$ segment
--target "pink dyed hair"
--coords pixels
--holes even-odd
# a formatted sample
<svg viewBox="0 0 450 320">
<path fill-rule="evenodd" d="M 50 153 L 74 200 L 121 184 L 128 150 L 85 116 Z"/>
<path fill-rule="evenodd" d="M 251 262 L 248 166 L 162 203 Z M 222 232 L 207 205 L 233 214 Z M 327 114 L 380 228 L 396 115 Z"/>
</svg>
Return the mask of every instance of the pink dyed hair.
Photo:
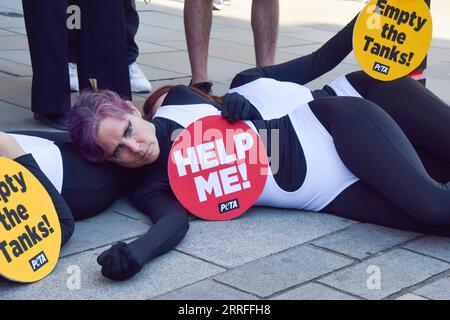
<svg viewBox="0 0 450 320">
<path fill-rule="evenodd" d="M 101 143 L 98 138 L 98 129 L 100 121 L 106 117 L 112 117 L 118 119 L 124 119 L 127 114 L 131 114 L 133 110 L 118 94 L 110 90 L 102 90 L 94 91 L 88 90 L 82 92 L 75 103 L 72 107 L 67 125 L 70 135 L 73 141 L 77 146 L 82 154 L 91 161 L 96 162 L 103 162 L 108 156 L 103 148 Z"/>
</svg>

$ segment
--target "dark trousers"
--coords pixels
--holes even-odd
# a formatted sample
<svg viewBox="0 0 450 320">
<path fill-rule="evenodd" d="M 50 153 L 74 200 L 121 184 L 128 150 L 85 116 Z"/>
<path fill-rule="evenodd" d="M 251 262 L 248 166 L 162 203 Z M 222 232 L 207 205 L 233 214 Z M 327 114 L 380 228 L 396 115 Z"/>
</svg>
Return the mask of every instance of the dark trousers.
<svg viewBox="0 0 450 320">
<path fill-rule="evenodd" d="M 126 36 L 127 52 L 128 64 L 131 64 L 135 62 L 139 54 L 139 50 L 137 45 L 135 41 L 135 36 L 137 33 L 139 25 L 139 16 L 136 10 L 135 0 L 124 0 L 124 11 L 126 27 Z"/>
<path fill-rule="evenodd" d="M 135 37 L 137 33 L 139 25 L 139 16 L 136 10 L 135 0 L 123 0 L 123 5 L 124 13 L 126 28 L 126 36 L 127 56 L 128 66 L 136 61 L 139 54 L 139 50 L 138 46 L 135 41 Z M 69 61 L 76 63 L 76 38 L 74 32 L 70 32 L 69 41 Z"/>
<path fill-rule="evenodd" d="M 126 99 L 131 99 L 131 93 L 127 61 L 126 45 L 125 41 L 126 37 L 125 21 L 122 0 L 97 0 L 93 1 L 83 0 L 72 1 L 62 0 L 22 0 L 33 73 L 32 88 L 32 112 L 46 114 L 57 114 L 62 113 L 70 109 L 70 94 L 68 70 L 68 43 L 69 33 L 66 23 L 69 16 L 66 12 L 69 4 L 75 4 L 79 6 L 81 11 L 81 29 L 76 31 L 74 36 L 77 44 L 77 61 L 79 61 L 79 73 L 80 89 L 91 87 L 87 78 L 96 78 L 99 88 L 111 89 L 117 92 Z"/>
</svg>

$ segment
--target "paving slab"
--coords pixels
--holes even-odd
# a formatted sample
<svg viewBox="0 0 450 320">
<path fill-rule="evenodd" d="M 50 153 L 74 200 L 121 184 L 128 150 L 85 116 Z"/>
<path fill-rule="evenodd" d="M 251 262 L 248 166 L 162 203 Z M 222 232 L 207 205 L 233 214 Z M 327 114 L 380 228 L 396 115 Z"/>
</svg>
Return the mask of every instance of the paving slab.
<svg viewBox="0 0 450 320">
<path fill-rule="evenodd" d="M 39 299 L 52 300 L 97 299 L 122 299 L 139 300 L 148 299 L 218 274 L 224 270 L 218 267 L 180 253 L 173 251 L 162 256 L 145 265 L 141 271 L 129 280 L 121 282 L 110 281 L 102 276 L 100 267 L 96 261 L 97 257 L 109 247 L 104 247 L 99 249 L 71 256 L 60 260 L 54 271 L 46 278 L 38 282 L 29 285 L 13 284 L 8 282 L 0 284 L 0 300 L 20 299 L 35 300 Z M 184 269 L 181 273 L 180 265 Z"/>
<path fill-rule="evenodd" d="M 28 109 L 10 104 L 6 102 L 0 101 L 0 131 L 5 131 L 28 130 L 44 130 L 55 131 L 48 128 L 48 127 L 33 119 L 31 111 Z"/>
<path fill-rule="evenodd" d="M 256 296 L 243 292 L 208 279 L 193 284 L 173 291 L 155 298 L 157 300 L 254 300 L 258 299 Z"/>
<path fill-rule="evenodd" d="M 440 259 L 445 261 L 450 262 L 450 238 L 446 237 L 426 236 L 414 241 L 407 244 L 404 247 L 413 251 Z"/>
<path fill-rule="evenodd" d="M 142 234 L 149 230 L 149 225 L 124 216 L 116 213 L 108 209 L 106 212 L 94 217 L 76 222 L 74 234 L 66 245 L 62 248 L 60 256 L 62 257 L 111 244 L 124 239 L 128 239 Z"/>
<path fill-rule="evenodd" d="M 450 48 L 445 48 L 435 47 L 431 46 L 429 51 L 428 54 L 428 59 L 431 61 L 438 61 L 450 63 Z"/>
<path fill-rule="evenodd" d="M 323 42 L 323 43 L 327 41 L 335 35 L 336 33 L 335 31 L 331 31 L 319 30 L 312 28 L 304 28 L 304 30 L 299 30 L 292 32 L 288 32 L 283 34 L 284 36 L 289 37 L 296 38 L 312 42 Z"/>
<path fill-rule="evenodd" d="M 330 71 L 324 74 L 322 77 L 333 80 L 338 78 L 343 75 L 345 75 L 352 72 L 361 70 L 360 66 L 358 65 L 345 63 L 343 62 Z"/>
<path fill-rule="evenodd" d="M 235 61 L 245 63 L 251 65 L 255 65 L 255 53 L 253 45 L 244 45 L 216 39 L 211 39 L 209 45 L 209 49 L 208 53 L 210 57 L 223 58 L 223 59 Z M 278 51 L 276 57 L 275 63 L 279 63 L 293 59 L 298 57 L 294 54 Z M 186 41 L 181 41 L 165 42 L 165 45 L 182 50 L 186 51 L 187 49 Z"/>
<path fill-rule="evenodd" d="M 162 13 L 166 14 L 177 15 L 182 19 L 182 12 L 184 5 L 183 1 L 176 0 L 172 1 L 162 0 L 152 0 L 147 3 L 142 0 L 137 0 L 136 3 L 137 10 L 140 12 L 147 11 L 153 11 Z"/>
<path fill-rule="evenodd" d="M 252 30 L 228 26 L 213 26 L 211 32 L 211 39 L 216 39 L 230 42 L 238 44 L 248 45 L 253 43 L 253 34 Z M 291 46 L 305 44 L 305 41 L 311 41 L 307 39 L 302 39 L 294 37 L 282 35 L 279 35 L 277 42 L 277 46 Z"/>
<path fill-rule="evenodd" d="M 423 297 L 434 300 L 450 300 L 450 277 L 446 277 L 442 279 L 434 282 L 414 291 L 414 293 Z"/>
<path fill-rule="evenodd" d="M 0 50 L 28 50 L 28 45 L 27 38 L 23 36 L 10 36 L 12 37 L 8 37 L 7 41 L 0 41 Z M 1 26 L 1 21 L 0 24 Z"/>
<path fill-rule="evenodd" d="M 3 16 L 4 15 L 0 16 L 0 26 L 2 26 L 4 28 L 25 28 L 25 26 L 24 19 L 21 17 L 11 17 Z M 2 12 L 11 12 L 11 10 L 6 9 L 6 10 Z"/>
<path fill-rule="evenodd" d="M 136 41 L 139 49 L 139 53 L 145 53 L 164 52 L 175 51 L 175 49 L 165 46 L 160 45 L 153 43 L 142 41 Z"/>
<path fill-rule="evenodd" d="M 407 294 L 406 294 L 397 298 L 396 300 L 429 300 L 425 298 L 414 294 L 409 293 Z"/>
<path fill-rule="evenodd" d="M 184 31 L 176 30 L 171 30 L 166 28 L 162 28 L 157 26 L 150 26 L 142 23 L 139 27 L 138 32 L 135 38 L 137 40 L 146 42 L 155 43 L 164 46 L 164 41 L 172 41 L 181 40 L 185 39 Z"/>
<path fill-rule="evenodd" d="M 312 81 L 308 82 L 305 86 L 311 90 L 320 89 L 321 89 L 326 85 L 330 83 L 330 82 L 334 80 L 334 78 L 322 76 Z"/>
<path fill-rule="evenodd" d="M 340 24 L 323 23 L 319 24 L 308 24 L 302 23 L 299 19 L 299 23 L 294 25 L 284 25 L 280 26 L 280 28 L 279 32 L 282 34 L 292 35 L 293 33 L 297 33 L 312 30 L 318 30 L 331 32 L 336 33 L 341 30 L 344 26 L 345 24 L 340 23 Z"/>
<path fill-rule="evenodd" d="M 16 105 L 24 107 L 31 108 L 31 87 L 32 77 L 17 77 L 4 80 L 0 80 L 0 88 L 3 88 L 0 91 L 0 100 Z"/>
<path fill-rule="evenodd" d="M 431 76 L 431 77 L 440 78 L 445 80 L 450 81 L 450 62 L 445 62 L 431 60 L 427 62 L 427 68 L 426 70 L 427 74 Z M 450 54 L 450 50 L 448 50 L 449 52 Z"/>
<path fill-rule="evenodd" d="M 6 29 L 0 28 L 0 37 L 16 36 L 18 34 L 15 34 L 12 32 Z M 1 41 L 7 41 L 7 39 L 1 39 Z M 0 9 L 1 11 L 1 7 Z"/>
<path fill-rule="evenodd" d="M 145 24 L 151 26 L 155 26 L 168 29 L 184 32 L 184 25 L 182 17 L 178 15 L 155 11 L 139 11 L 140 20 Z M 215 20 L 214 23 L 218 23 Z"/>
<path fill-rule="evenodd" d="M 11 27 L 7 29 L 9 31 L 15 34 L 16 35 L 22 35 L 26 36 L 27 35 L 25 26 L 23 27 Z"/>
<path fill-rule="evenodd" d="M 342 293 L 334 289 L 332 289 L 322 284 L 312 282 L 301 286 L 299 288 L 293 289 L 287 292 L 272 298 L 272 300 L 357 300 L 350 295 Z"/>
<path fill-rule="evenodd" d="M 138 63 L 140 68 L 144 73 L 149 81 L 159 80 L 166 79 L 172 79 L 177 78 L 184 77 L 187 75 L 179 73 L 162 69 L 145 65 L 145 64 L 140 63 L 140 59 L 138 59 Z"/>
<path fill-rule="evenodd" d="M 23 13 L 22 3 L 20 1 L 12 0 L 2 0 L 2 6 L 6 7 L 10 10 L 14 12 Z"/>
<path fill-rule="evenodd" d="M 403 289 L 417 284 L 425 280 L 450 268 L 450 264 L 444 262 L 402 249 L 394 249 L 394 250 L 376 257 L 368 259 L 361 263 L 349 267 L 318 280 L 320 282 L 349 293 L 368 299 L 380 299 L 385 298 Z"/>
<path fill-rule="evenodd" d="M 32 75 L 32 70 L 30 66 L 3 59 L 0 58 L 0 72 L 6 73 L 12 75 L 22 77 L 31 77 Z"/>
<path fill-rule="evenodd" d="M 147 65 L 167 70 L 171 70 L 180 74 L 189 75 L 191 74 L 188 55 L 186 51 L 176 51 L 178 52 L 157 53 L 143 54 L 140 59 L 141 63 Z M 210 57 L 208 63 L 209 75 L 211 80 L 229 84 L 236 74 L 253 66 L 251 65 L 218 58 Z"/>
<path fill-rule="evenodd" d="M 438 48 L 441 48 L 450 49 L 450 43 L 449 39 L 446 39 L 433 37 L 432 39 L 431 46 Z"/>
<path fill-rule="evenodd" d="M 285 52 L 293 54 L 299 57 L 307 55 L 315 51 L 321 47 L 323 43 L 317 42 L 307 42 L 304 44 L 291 46 L 287 46 L 279 47 L 278 50 L 280 52 Z"/>
<path fill-rule="evenodd" d="M 3 60 L 11 61 L 29 66 L 31 66 L 31 62 L 30 55 L 28 50 L 1 50 L 0 53 L 0 59 L 5 59 Z"/>
<path fill-rule="evenodd" d="M 241 290 L 255 294 L 260 297 L 268 297 L 278 292 L 303 283 L 351 264 L 353 260 L 349 259 L 327 252 L 306 246 L 301 246 L 243 265 L 219 275 L 213 278 L 216 280 Z"/>
<path fill-rule="evenodd" d="M 150 219 L 144 214 L 133 206 L 129 199 L 126 197 L 122 197 L 117 200 L 114 203 L 109 209 L 112 211 L 116 212 L 136 220 L 149 224 L 151 223 Z"/>
<path fill-rule="evenodd" d="M 450 105 L 450 90 L 448 90 L 450 82 L 450 79 L 445 79 L 433 77 L 433 76 L 428 74 L 428 71 L 425 71 L 426 78 L 427 80 L 426 84 L 427 88 L 431 90 L 434 93 L 440 98 L 445 101 Z"/>
<path fill-rule="evenodd" d="M 327 236 L 313 242 L 314 245 L 347 255 L 348 256 L 359 259 L 363 259 L 390 248 L 401 244 L 407 241 L 419 236 L 417 233 L 402 231 L 370 224 L 359 224 L 357 225 Z"/>
<path fill-rule="evenodd" d="M 236 267 L 243 264 L 301 244 L 335 231 L 345 228 L 354 224 L 355 222 L 330 215 L 305 212 L 298 210 L 288 210 L 269 208 L 253 208 L 237 219 L 217 222 L 200 220 L 190 223 L 190 230 L 179 247 L 180 250 L 189 254 L 229 268 Z"/>
</svg>

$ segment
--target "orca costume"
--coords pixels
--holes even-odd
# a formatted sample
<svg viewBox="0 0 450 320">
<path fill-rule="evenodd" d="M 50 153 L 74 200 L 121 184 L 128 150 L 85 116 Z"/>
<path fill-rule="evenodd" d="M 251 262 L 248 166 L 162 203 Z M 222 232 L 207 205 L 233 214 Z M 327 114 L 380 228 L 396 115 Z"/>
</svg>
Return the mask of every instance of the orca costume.
<svg viewBox="0 0 450 320">
<path fill-rule="evenodd" d="M 302 86 L 333 68 L 352 50 L 352 32 L 355 19 L 315 53 L 278 65 L 247 70 L 237 75 L 233 81 L 230 92 L 239 93 L 250 101 L 238 118 L 244 120 L 256 131 L 278 132 L 280 144 L 273 145 L 269 138 L 266 147 L 273 170 L 275 163 L 273 157 L 279 153 L 278 167 L 270 178 L 257 204 L 298 208 L 330 213 L 355 220 L 397 228 L 438 235 L 450 236 L 450 192 L 445 185 L 435 181 L 450 182 L 450 148 L 446 147 L 450 140 L 450 130 L 446 124 L 450 123 L 450 108 L 424 88 L 410 87 L 418 84 L 407 78 L 386 84 L 375 83 L 361 72 L 348 75 L 341 84 L 337 82 L 313 92 Z M 173 140 L 191 122 L 208 115 L 229 114 L 233 105 L 218 106 L 183 86 L 175 86 L 169 92 L 151 121 L 155 127 L 160 153 L 153 164 L 130 170 L 134 184 L 131 199 L 134 205 L 149 216 L 154 223 L 151 229 L 141 237 L 127 244 L 119 243 L 99 257 L 103 276 L 118 280 L 129 278 L 151 259 L 170 250 L 181 241 L 189 228 L 187 211 L 176 199 L 170 187 L 167 169 L 168 159 Z M 439 125 L 429 126 L 430 132 L 417 127 L 423 114 L 430 112 L 426 119 Z M 411 102 L 412 115 L 397 106 L 399 100 Z M 417 153 L 420 145 L 426 150 L 425 169 Z M 337 95 L 362 96 L 366 99 L 354 97 L 338 97 Z M 386 90 L 385 98 L 375 92 Z M 434 143 L 427 138 L 441 136 Z"/>
<path fill-rule="evenodd" d="M 270 121 L 247 121 L 247 123 L 257 134 L 259 130 L 280 130 L 281 134 L 292 141 L 292 145 L 280 146 L 282 159 L 271 159 L 272 166 L 279 160 L 280 165 L 275 175 L 270 171 L 265 187 L 255 205 L 302 209 L 319 211 L 333 200 L 343 190 L 358 180 L 344 165 L 337 154 L 331 137 L 306 104 L 289 113 L 288 117 Z M 179 86 L 171 90 L 165 100 L 163 106 L 158 109 L 153 120 L 161 118 L 169 119 L 184 128 L 195 121 L 206 116 L 215 115 L 220 115 L 220 110 L 209 104 L 185 87 Z M 173 100 L 185 101 L 197 99 L 197 104 L 173 105 L 167 104 Z M 298 167 L 295 160 L 300 154 L 303 156 L 304 164 Z M 298 177 L 293 175 L 296 171 Z M 272 155 L 271 150 L 267 152 Z M 167 133 L 172 136 L 172 132 Z"/>
<path fill-rule="evenodd" d="M 400 190 L 406 189 L 406 182 L 396 189 L 389 185 L 389 192 L 380 192 L 388 187 L 388 179 L 380 183 L 385 176 L 375 177 L 379 173 L 396 166 L 394 161 L 384 154 L 374 154 L 370 144 L 361 146 L 359 155 L 355 152 L 348 155 L 352 158 L 360 157 L 364 154 L 372 154 L 375 158 L 383 160 L 372 168 L 366 168 L 369 181 L 377 181 L 376 186 L 358 181 L 345 190 L 321 211 L 334 213 L 351 219 L 420 232 L 448 236 L 450 232 L 448 227 L 438 227 L 449 225 L 448 214 L 442 214 L 447 200 L 438 200 L 433 198 L 445 191 L 450 180 L 450 109 L 448 105 L 419 83 L 407 77 L 388 82 L 380 81 L 370 77 L 361 70 L 340 77 L 320 90 L 310 91 L 303 85 L 330 70 L 347 56 L 352 50 L 352 33 L 354 20 L 316 51 L 308 55 L 277 65 L 246 70 L 236 75 L 231 85 L 230 93 L 238 93 L 245 97 L 255 109 L 254 114 L 258 114 L 266 120 L 284 116 L 303 103 L 309 103 L 311 110 L 333 138 L 339 154 L 346 165 L 361 180 L 363 175 L 348 164 L 342 153 L 344 148 L 336 143 L 337 128 L 329 124 L 344 115 L 349 106 L 338 108 L 345 96 L 364 98 L 366 102 L 360 102 L 357 108 L 366 113 L 373 107 L 367 107 L 366 111 L 362 106 L 371 101 L 386 112 L 384 122 L 393 122 L 401 128 L 401 133 L 394 145 L 412 144 L 413 148 L 407 148 L 408 157 L 416 167 L 415 174 L 407 175 L 404 181 L 410 181 L 408 190 L 412 184 L 421 186 L 411 190 L 411 194 L 403 198 L 398 196 Z M 347 134 L 346 141 L 354 141 L 359 134 L 357 129 L 363 121 L 358 122 L 349 116 L 345 122 L 348 128 L 353 128 L 353 135 Z M 423 191 L 424 185 L 412 180 L 413 176 L 418 179 L 424 179 L 439 188 L 434 191 Z M 334 99 L 332 103 L 326 102 L 344 113 L 331 115 L 338 111 L 320 107 L 321 98 Z M 427 198 L 430 203 L 415 204 L 418 199 Z M 391 176 L 397 176 L 402 170 L 398 162 L 399 171 L 392 172 Z M 392 138 L 392 134 L 386 134 L 387 138 Z M 385 167 L 378 167 L 383 162 Z M 369 139 L 369 133 L 364 134 Z M 433 214 L 428 213 L 432 208 Z"/>
<path fill-rule="evenodd" d="M 111 163 L 94 164 L 82 157 L 70 140 L 68 133 L 58 132 L 22 131 L 7 134 L 12 136 L 27 154 L 13 160 L 27 168 L 42 184 L 49 194 L 55 206 L 60 222 L 62 234 L 62 245 L 68 241 L 74 230 L 74 220 L 84 219 L 100 213 L 105 210 L 120 196 L 125 192 L 126 186 L 123 182 L 123 169 Z"/>
</svg>

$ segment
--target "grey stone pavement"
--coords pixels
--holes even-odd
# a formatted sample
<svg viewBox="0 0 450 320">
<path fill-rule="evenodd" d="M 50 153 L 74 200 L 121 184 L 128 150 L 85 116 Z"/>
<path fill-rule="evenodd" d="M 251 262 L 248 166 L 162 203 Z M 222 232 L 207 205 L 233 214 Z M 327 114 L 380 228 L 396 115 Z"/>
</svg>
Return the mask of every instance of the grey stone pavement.
<svg viewBox="0 0 450 320">
<path fill-rule="evenodd" d="M 118 283 L 103 278 L 95 258 L 117 240 L 132 240 L 152 226 L 147 217 L 133 209 L 126 199 L 119 199 L 111 208 L 97 217 L 77 223 L 74 236 L 62 251 L 60 260 L 54 272 L 42 281 L 30 285 L 16 284 L 0 280 L 0 299 L 321 299 L 450 299 L 450 239 L 394 230 L 324 214 L 267 208 L 253 208 L 239 219 L 223 222 L 192 221 L 186 238 L 174 250 L 150 262 L 133 279 Z M 141 53 L 138 62 L 155 88 L 168 83 L 189 83 L 190 71 L 183 28 L 183 1 L 153 0 L 149 5 L 138 1 L 141 24 L 137 38 Z M 47 129 L 32 119 L 30 109 L 31 67 L 20 0 L 0 0 L 0 130 Z M 357 1 L 333 0 L 282 0 L 277 62 L 285 61 L 316 49 L 352 18 L 363 4 Z M 255 64 L 249 15 L 251 0 L 233 0 L 233 5 L 215 13 L 210 47 L 209 70 L 216 94 L 224 94 L 234 74 Z M 450 104 L 450 2 L 446 0 L 432 0 L 434 34 L 427 71 L 428 87 Z M 318 88 L 339 75 L 358 69 L 355 59 L 351 55 L 340 66 L 307 86 L 313 89 Z M 134 95 L 134 102 L 141 107 L 146 95 Z"/>
</svg>

